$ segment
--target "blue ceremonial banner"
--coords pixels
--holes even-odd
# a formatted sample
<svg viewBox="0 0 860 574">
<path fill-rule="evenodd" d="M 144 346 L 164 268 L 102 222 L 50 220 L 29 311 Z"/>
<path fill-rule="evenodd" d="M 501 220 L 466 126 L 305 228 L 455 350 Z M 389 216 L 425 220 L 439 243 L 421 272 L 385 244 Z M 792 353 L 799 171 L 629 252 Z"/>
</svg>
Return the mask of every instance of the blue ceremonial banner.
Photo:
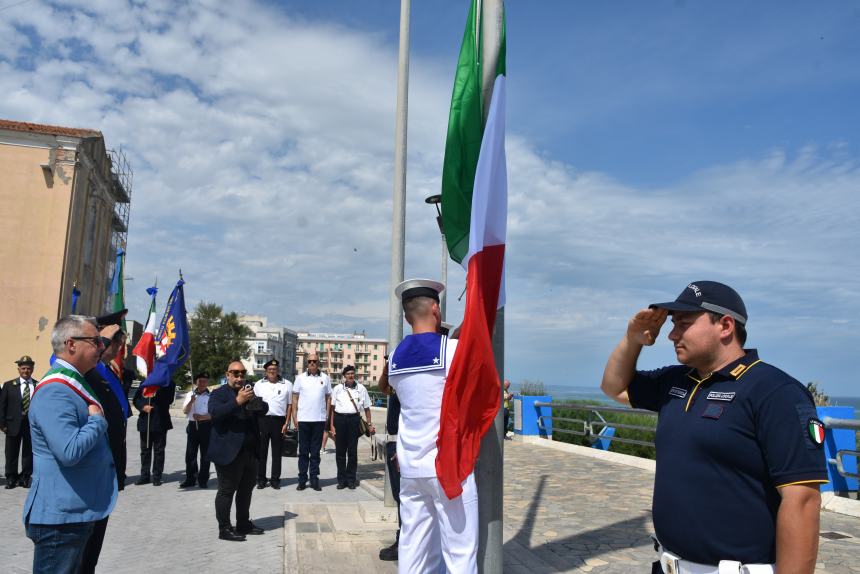
<svg viewBox="0 0 860 574">
<path fill-rule="evenodd" d="M 72 290 L 71 314 L 75 314 L 76 312 L 77 304 L 82 291 L 78 290 L 76 284 L 74 284 Z"/>
<path fill-rule="evenodd" d="M 166 387 L 171 383 L 172 375 L 188 358 L 190 354 L 190 345 L 183 287 L 184 281 L 180 279 L 168 300 L 166 311 L 157 334 L 155 343 L 156 359 L 152 371 L 140 387 Z"/>
</svg>

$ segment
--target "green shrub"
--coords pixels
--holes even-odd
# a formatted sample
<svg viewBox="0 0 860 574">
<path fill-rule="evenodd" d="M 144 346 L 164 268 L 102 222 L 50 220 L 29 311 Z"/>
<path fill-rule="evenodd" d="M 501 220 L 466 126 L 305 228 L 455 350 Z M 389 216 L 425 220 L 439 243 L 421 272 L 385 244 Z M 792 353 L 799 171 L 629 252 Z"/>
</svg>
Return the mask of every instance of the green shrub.
<svg viewBox="0 0 860 574">
<path fill-rule="evenodd" d="M 593 445 L 593 437 L 573 434 L 566 432 L 556 432 L 560 430 L 573 430 L 583 434 L 585 425 L 581 422 L 553 420 L 553 440 L 589 447 Z M 587 406 L 607 406 L 599 401 L 578 400 L 564 402 L 568 404 L 582 405 L 584 408 L 565 408 L 553 407 L 553 416 L 581 421 L 593 421 L 600 420 L 593 411 L 588 410 Z M 612 422 L 654 428 L 656 428 L 656 418 L 641 414 L 605 412 L 601 414 L 610 427 Z M 651 459 L 655 459 L 655 449 L 651 446 L 625 443 L 612 440 L 610 444 L 610 451 Z M 615 437 L 654 442 L 655 438 L 655 432 L 633 429 L 616 428 Z M 594 425 L 597 433 L 600 429 L 600 425 Z"/>
</svg>

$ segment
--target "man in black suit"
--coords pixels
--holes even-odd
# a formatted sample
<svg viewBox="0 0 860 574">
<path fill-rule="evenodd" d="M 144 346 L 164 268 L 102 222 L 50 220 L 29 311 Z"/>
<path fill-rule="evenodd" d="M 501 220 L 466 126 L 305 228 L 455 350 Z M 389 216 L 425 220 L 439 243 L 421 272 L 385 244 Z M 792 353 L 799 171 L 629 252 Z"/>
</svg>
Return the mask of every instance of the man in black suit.
<svg viewBox="0 0 860 574">
<path fill-rule="evenodd" d="M 220 540 L 244 541 L 247 534 L 258 535 L 264 532 L 249 520 L 250 503 L 256 480 L 259 444 L 259 430 L 256 413 L 248 411 L 248 404 L 255 396 L 252 388 L 245 386 L 246 370 L 241 361 L 235 360 L 229 364 L 226 374 L 227 383 L 211 393 L 208 407 L 213 425 L 207 457 L 214 463 L 218 479 L 218 490 L 215 500 L 215 508 Z M 230 515 L 234 494 L 236 505 L 236 527 L 231 526 Z"/>
<path fill-rule="evenodd" d="M 175 383 L 171 382 L 167 387 L 139 387 L 134 396 L 133 401 L 135 407 L 140 413 L 137 423 L 137 428 L 140 434 L 141 448 L 141 474 L 135 485 L 141 485 L 147 484 L 151 481 L 154 486 L 160 486 L 162 482 L 162 476 L 164 465 L 167 432 L 173 428 L 169 412 L 169 408 L 175 397 Z"/>
<path fill-rule="evenodd" d="M 30 486 L 33 464 L 30 428 L 28 416 L 30 401 L 38 381 L 32 379 L 34 363 L 31 357 L 24 355 L 17 362 L 19 376 L 5 383 L 0 391 L 0 430 L 5 433 L 5 456 L 6 460 L 5 473 L 7 483 L 5 488 L 10 489 L 20 485 L 26 488 Z M 19 451 L 21 456 L 22 467 L 19 475 L 18 468 Z"/>
</svg>

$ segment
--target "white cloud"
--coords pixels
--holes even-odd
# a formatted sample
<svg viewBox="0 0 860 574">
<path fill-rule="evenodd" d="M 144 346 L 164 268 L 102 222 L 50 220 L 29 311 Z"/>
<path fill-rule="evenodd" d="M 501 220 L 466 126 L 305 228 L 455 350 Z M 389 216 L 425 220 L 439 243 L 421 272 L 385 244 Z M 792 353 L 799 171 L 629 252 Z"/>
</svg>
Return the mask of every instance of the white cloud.
<svg viewBox="0 0 860 574">
<path fill-rule="evenodd" d="M 164 288 L 182 267 L 190 300 L 216 301 L 229 309 L 266 314 L 272 321 L 296 328 L 369 329 L 371 335 L 385 336 L 388 294 L 396 53 L 378 37 L 329 24 L 311 24 L 254 3 L 188 3 L 178 8 L 169 2 L 124 8 L 113 2 L 64 2 L 62 10 L 36 1 L 0 20 L 0 117 L 101 129 L 109 145 L 126 149 L 135 170 L 127 269 L 136 280 L 126 288 L 133 312 L 141 317 L 149 304 L 143 289 L 157 273 Z M 663 189 L 637 189 L 608 174 L 578 171 L 516 134 L 508 134 L 510 198 L 508 281 L 508 362 L 513 372 L 556 382 L 575 360 L 583 384 L 593 384 L 603 360 L 632 312 L 652 301 L 673 297 L 690 279 L 717 278 L 739 287 L 762 332 L 797 333 L 818 330 L 833 345 L 858 340 L 850 330 L 860 309 L 860 276 L 850 261 L 857 250 L 859 160 L 838 144 L 828 149 L 781 150 L 692 174 Z M 407 275 L 437 276 L 440 252 L 434 212 L 421 200 L 438 191 L 453 66 L 417 59 L 411 63 Z M 457 300 L 465 274 L 451 263 L 450 317 L 463 314 Z M 36 30 L 42 47 L 34 54 L 20 27 Z M 34 70 L 12 64 L 30 58 Z"/>
</svg>

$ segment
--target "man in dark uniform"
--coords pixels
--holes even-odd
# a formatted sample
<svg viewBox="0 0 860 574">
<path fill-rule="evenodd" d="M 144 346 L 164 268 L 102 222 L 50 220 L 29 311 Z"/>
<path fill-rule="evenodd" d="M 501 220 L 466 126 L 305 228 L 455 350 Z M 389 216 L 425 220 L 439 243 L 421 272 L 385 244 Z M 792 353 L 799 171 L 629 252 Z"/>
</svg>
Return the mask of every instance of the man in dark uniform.
<svg viewBox="0 0 860 574">
<path fill-rule="evenodd" d="M 140 434 L 141 448 L 141 474 L 135 485 L 142 485 L 151 482 L 155 486 L 161 486 L 164 463 L 167 432 L 173 428 L 169 412 L 169 408 L 175 397 L 175 383 L 171 382 L 167 387 L 139 387 L 134 396 L 133 402 L 140 414 L 137 423 L 137 428 Z"/>
<path fill-rule="evenodd" d="M 12 489 L 19 485 L 29 489 L 33 467 L 33 461 L 29 420 L 28 415 L 31 397 L 38 381 L 32 378 L 34 363 L 32 358 L 26 355 L 16 361 L 19 377 L 6 382 L 0 390 L 0 429 L 5 435 L 5 461 L 6 489 Z M 21 457 L 21 473 L 18 472 L 19 453 Z"/>
<path fill-rule="evenodd" d="M 756 349 L 745 349 L 747 312 L 741 297 L 727 285 L 710 281 L 693 282 L 672 302 L 655 304 L 637 313 L 629 322 L 626 334 L 607 361 L 601 388 L 611 399 L 658 412 L 653 516 L 659 557 L 652 572 L 749 573 L 813 573 L 817 555 L 820 503 L 819 484 L 827 482 L 824 456 L 822 452 L 823 426 L 817 418 L 813 400 L 803 384 L 758 358 Z M 680 364 L 651 371 L 636 371 L 636 362 L 643 346 L 653 345 L 665 320 L 671 313 L 674 326 L 669 335 Z"/>
<path fill-rule="evenodd" d="M 215 500 L 215 509 L 220 539 L 230 541 L 244 541 L 247 534 L 256 535 L 263 534 L 263 530 L 252 523 L 249 517 L 251 500 L 256 478 L 259 447 L 259 431 L 256 413 L 248 411 L 248 403 L 255 397 L 253 389 L 245 385 L 246 370 L 241 361 L 235 359 L 228 367 L 226 374 L 227 383 L 210 394 L 209 409 L 213 425 L 208 453 L 209 458 L 215 465 L 218 481 L 218 490 Z M 236 504 L 236 528 L 232 526 L 230 516 L 234 495 Z"/>
<path fill-rule="evenodd" d="M 101 404 L 108 427 L 107 432 L 109 446 L 116 469 L 118 490 L 123 490 L 125 477 L 126 425 L 129 414 L 128 400 L 123 393 L 121 384 L 109 366 L 125 342 L 125 335 L 118 325 L 109 325 L 101 329 L 100 336 L 104 344 L 104 348 L 99 365 L 83 375 Z M 109 515 L 96 522 L 84 550 L 78 574 L 89 574 L 95 571 L 106 531 Z"/>
</svg>

